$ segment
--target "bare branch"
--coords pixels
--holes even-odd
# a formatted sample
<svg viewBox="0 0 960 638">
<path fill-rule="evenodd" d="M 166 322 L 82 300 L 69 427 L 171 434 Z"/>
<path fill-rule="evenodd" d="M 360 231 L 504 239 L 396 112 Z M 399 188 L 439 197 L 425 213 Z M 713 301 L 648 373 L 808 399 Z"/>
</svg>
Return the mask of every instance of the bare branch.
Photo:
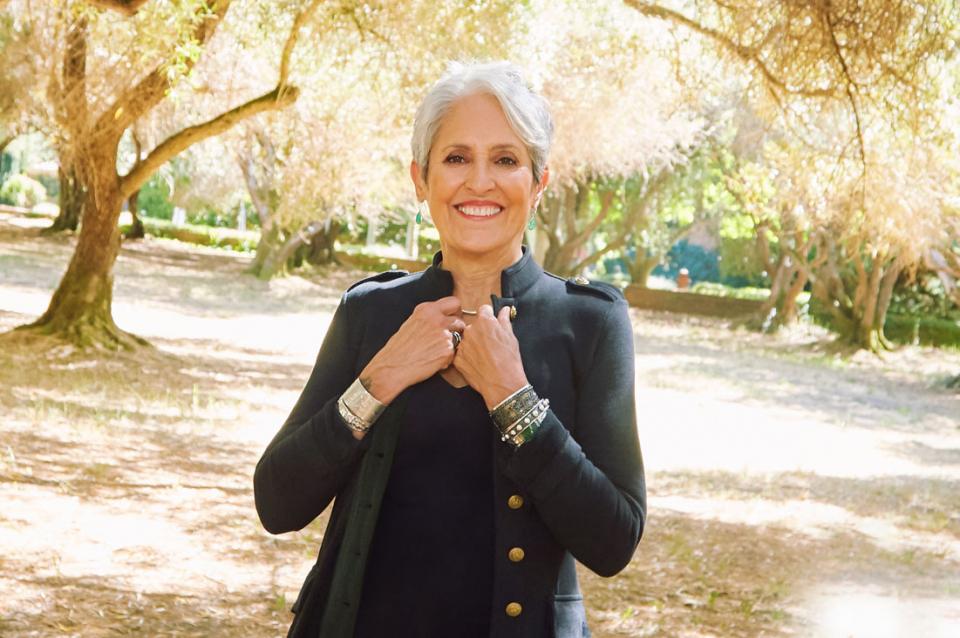
<svg viewBox="0 0 960 638">
<path fill-rule="evenodd" d="M 833 97 L 836 91 L 832 88 L 824 89 L 795 88 L 789 87 L 783 79 L 776 76 L 760 57 L 760 48 L 742 45 L 719 31 L 710 28 L 674 10 L 644 2 L 640 0 L 624 0 L 625 3 L 643 15 L 669 21 L 687 28 L 708 38 L 742 61 L 754 65 L 768 84 L 785 93 L 807 97 Z"/>
<path fill-rule="evenodd" d="M 85 0 L 90 4 L 100 9 L 117 11 L 129 16 L 135 15 L 139 9 L 150 0 Z"/>
<path fill-rule="evenodd" d="M 299 14 L 295 18 L 283 50 L 281 57 L 278 87 L 282 87 L 287 84 L 289 72 L 290 58 L 299 38 L 300 33 L 307 21 L 317 9 L 320 4 L 321 0 L 312 0 L 311 4 Z"/>
<path fill-rule="evenodd" d="M 113 135 L 119 137 L 126 129 L 163 99 L 170 86 L 170 81 L 162 63 L 148 73 L 141 81 L 121 94 L 113 103 L 98 119 L 93 130 L 94 135 Z M 200 20 L 193 32 L 192 37 L 202 45 L 210 39 L 229 8 L 232 0 L 213 0 L 211 13 Z M 197 10 L 202 16 L 207 10 L 204 6 Z M 189 70 L 195 63 L 189 60 L 186 63 Z"/>
<path fill-rule="evenodd" d="M 278 87 L 259 97 L 249 101 L 206 122 L 183 129 L 160 144 L 139 164 L 121 179 L 121 195 L 127 197 L 142 186 L 154 172 L 170 159 L 195 143 L 222 133 L 244 119 L 263 112 L 284 108 L 295 102 L 300 91 L 295 87 L 287 87 L 283 89 Z"/>
</svg>

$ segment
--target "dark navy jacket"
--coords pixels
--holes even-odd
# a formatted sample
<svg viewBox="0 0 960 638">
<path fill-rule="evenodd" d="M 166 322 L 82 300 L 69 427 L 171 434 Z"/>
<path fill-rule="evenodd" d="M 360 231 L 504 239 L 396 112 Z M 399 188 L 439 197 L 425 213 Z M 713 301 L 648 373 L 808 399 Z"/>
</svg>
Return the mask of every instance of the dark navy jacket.
<svg viewBox="0 0 960 638">
<path fill-rule="evenodd" d="M 580 278 L 565 280 L 543 271 L 525 247 L 522 259 L 501 274 L 501 298 L 494 298 L 495 306 L 512 305 L 518 311 L 513 323 L 527 377 L 540 396 L 550 399 L 551 410 L 535 437 L 517 450 L 502 441 L 491 422 L 490 444 L 494 450 L 496 555 L 490 636 L 497 638 L 581 638 L 590 634 L 575 570 L 575 559 L 602 577 L 615 575 L 629 563 L 643 532 L 646 510 L 644 474 L 636 426 L 633 336 L 625 300 L 616 288 Z M 337 413 L 336 400 L 419 304 L 453 294 L 452 275 L 439 268 L 439 252 L 432 266 L 419 274 L 386 273 L 354 285 L 343 297 L 324 340 L 311 375 L 295 407 L 258 462 L 254 479 L 256 507 L 264 527 L 273 534 L 302 529 L 335 501 L 316 565 L 311 570 L 292 609 L 295 615 L 289 636 L 351 637 L 368 548 L 391 462 L 398 418 L 403 409 L 404 393 L 399 396 L 361 441 L 356 440 Z M 519 563 L 509 560 L 508 551 L 519 546 L 525 553 Z M 398 619 L 397 636 L 403 636 L 402 619 Z"/>
</svg>

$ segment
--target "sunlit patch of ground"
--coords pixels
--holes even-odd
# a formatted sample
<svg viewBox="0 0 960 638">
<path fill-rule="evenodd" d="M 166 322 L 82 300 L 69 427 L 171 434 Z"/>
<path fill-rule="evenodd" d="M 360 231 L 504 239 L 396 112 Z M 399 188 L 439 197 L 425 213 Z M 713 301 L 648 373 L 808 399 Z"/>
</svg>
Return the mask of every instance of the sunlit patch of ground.
<svg viewBox="0 0 960 638">
<path fill-rule="evenodd" d="M 274 537 L 263 531 L 252 508 L 251 472 L 260 453 L 285 418 L 305 381 L 339 295 L 360 273 L 331 270 L 264 283 L 243 273 L 248 257 L 160 240 L 126 243 L 117 264 L 115 314 L 119 326 L 148 338 L 153 348 L 90 359 L 60 344 L 0 338 L 0 583 L 0 636 L 282 636 L 290 620 L 288 609 L 323 537 L 325 514 L 301 532 Z M 947 636 L 958 621 L 960 517 L 960 395 L 943 390 L 941 380 L 960 371 L 960 353 L 908 347 L 881 360 L 867 356 L 839 358 L 819 328 L 802 328 L 774 338 L 728 328 L 723 322 L 635 311 L 640 426 L 650 493 L 650 515 L 644 540 L 630 567 L 609 580 L 580 569 L 591 626 L 597 638 L 617 636 Z M 71 255 L 72 236 L 40 237 L 38 223 L 0 215 L 0 330 L 25 322 L 42 312 Z"/>
</svg>

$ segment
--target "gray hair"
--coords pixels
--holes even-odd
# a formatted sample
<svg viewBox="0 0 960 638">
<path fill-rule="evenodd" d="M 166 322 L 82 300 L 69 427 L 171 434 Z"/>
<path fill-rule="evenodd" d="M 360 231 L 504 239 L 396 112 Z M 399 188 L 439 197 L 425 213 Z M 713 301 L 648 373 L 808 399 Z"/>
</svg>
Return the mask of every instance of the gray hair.
<svg viewBox="0 0 960 638">
<path fill-rule="evenodd" d="M 534 181 L 539 182 L 545 169 L 553 135 L 553 123 L 546 100 L 527 85 L 519 68 L 510 62 L 496 62 L 466 64 L 454 62 L 450 64 L 446 72 L 427 94 L 416 112 L 411 145 L 413 159 L 421 168 L 425 179 L 428 168 L 429 153 L 444 116 L 458 99 L 477 93 L 488 94 L 497 99 L 509 123 L 526 147 L 532 161 L 532 170 Z"/>
</svg>

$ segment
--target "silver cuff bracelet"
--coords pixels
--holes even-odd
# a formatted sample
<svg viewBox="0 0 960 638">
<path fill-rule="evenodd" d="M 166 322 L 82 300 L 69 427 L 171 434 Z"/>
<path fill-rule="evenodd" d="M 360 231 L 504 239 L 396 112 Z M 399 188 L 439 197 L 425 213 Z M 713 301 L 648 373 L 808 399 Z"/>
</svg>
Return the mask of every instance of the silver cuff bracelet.
<svg viewBox="0 0 960 638">
<path fill-rule="evenodd" d="M 358 378 L 350 385 L 340 398 L 338 402 L 338 409 L 341 415 L 351 428 L 358 431 L 365 431 L 375 422 L 387 407 L 371 395 Z"/>
</svg>

